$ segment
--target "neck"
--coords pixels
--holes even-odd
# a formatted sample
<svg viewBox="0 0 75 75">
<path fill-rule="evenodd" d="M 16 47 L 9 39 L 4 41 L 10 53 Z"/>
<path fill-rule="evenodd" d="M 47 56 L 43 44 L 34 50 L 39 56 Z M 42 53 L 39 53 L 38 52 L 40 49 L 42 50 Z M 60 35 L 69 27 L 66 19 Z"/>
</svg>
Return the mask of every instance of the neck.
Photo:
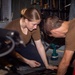
<svg viewBox="0 0 75 75">
<path fill-rule="evenodd" d="M 26 27 L 25 22 L 23 18 L 21 18 L 20 21 L 20 26 L 22 31 L 26 36 L 28 32 L 28 29 Z"/>
<path fill-rule="evenodd" d="M 25 21 L 22 17 L 20 20 L 20 25 L 23 29 L 24 28 L 26 27 L 25 22 Z"/>
</svg>

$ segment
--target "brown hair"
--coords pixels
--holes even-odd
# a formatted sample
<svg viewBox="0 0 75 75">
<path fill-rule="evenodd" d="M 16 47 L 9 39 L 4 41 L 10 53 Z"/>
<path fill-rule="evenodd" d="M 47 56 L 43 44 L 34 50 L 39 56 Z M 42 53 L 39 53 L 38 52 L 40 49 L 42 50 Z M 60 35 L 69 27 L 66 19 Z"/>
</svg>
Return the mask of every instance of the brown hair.
<svg viewBox="0 0 75 75">
<path fill-rule="evenodd" d="M 59 28 L 60 27 L 62 22 L 64 21 L 60 20 L 59 19 L 57 16 L 51 16 L 47 17 L 44 21 L 44 25 L 43 26 L 44 31 L 46 34 L 50 34 L 50 31 L 53 29 Z"/>
<path fill-rule="evenodd" d="M 21 10 L 21 17 L 28 19 L 30 21 L 37 20 L 41 19 L 41 17 L 40 13 L 37 9 L 33 8 L 25 8 Z"/>
</svg>

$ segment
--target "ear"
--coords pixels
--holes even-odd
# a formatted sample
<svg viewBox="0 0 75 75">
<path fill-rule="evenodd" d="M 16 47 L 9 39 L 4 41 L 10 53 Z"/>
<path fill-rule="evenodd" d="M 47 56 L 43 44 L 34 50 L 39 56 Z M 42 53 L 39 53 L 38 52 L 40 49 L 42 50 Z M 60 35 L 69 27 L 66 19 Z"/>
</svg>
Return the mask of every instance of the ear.
<svg viewBox="0 0 75 75">
<path fill-rule="evenodd" d="M 54 29 L 51 31 L 55 32 L 59 32 L 60 31 L 59 28 L 55 28 L 57 29 Z"/>
<path fill-rule="evenodd" d="M 54 29 L 49 32 L 53 33 L 59 33 L 58 29 Z"/>
<path fill-rule="evenodd" d="M 64 33 L 59 30 L 55 30 L 53 31 L 57 34 L 62 34 Z"/>
<path fill-rule="evenodd" d="M 58 30 L 55 29 L 53 29 L 49 32 L 56 32 Z"/>
<path fill-rule="evenodd" d="M 28 19 L 25 19 L 25 23 L 28 23 Z"/>
<path fill-rule="evenodd" d="M 52 32 L 56 33 L 60 33 L 60 31 L 56 29 Z"/>
</svg>

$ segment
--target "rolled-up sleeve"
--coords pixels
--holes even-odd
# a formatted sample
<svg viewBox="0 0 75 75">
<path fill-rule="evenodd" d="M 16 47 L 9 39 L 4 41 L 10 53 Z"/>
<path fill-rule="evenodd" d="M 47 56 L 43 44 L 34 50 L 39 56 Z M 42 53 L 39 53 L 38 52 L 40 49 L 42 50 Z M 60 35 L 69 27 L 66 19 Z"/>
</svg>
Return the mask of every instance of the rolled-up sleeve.
<svg viewBox="0 0 75 75">
<path fill-rule="evenodd" d="M 32 37 L 34 40 L 35 41 L 39 40 L 40 39 L 41 39 L 40 29 L 38 25 L 37 29 L 32 32 Z"/>
<path fill-rule="evenodd" d="M 65 43 L 67 51 L 68 50 L 74 50 L 75 52 L 75 26 L 71 28 L 68 32 L 66 36 Z"/>
</svg>

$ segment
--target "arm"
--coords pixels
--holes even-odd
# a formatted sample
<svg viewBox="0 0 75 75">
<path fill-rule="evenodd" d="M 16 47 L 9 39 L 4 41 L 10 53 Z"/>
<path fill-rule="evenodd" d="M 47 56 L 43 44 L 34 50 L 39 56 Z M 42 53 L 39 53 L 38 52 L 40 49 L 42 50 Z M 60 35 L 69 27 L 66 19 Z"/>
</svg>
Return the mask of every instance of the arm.
<svg viewBox="0 0 75 75">
<path fill-rule="evenodd" d="M 48 67 L 48 64 L 46 56 L 45 50 L 42 44 L 41 40 L 37 40 L 39 41 L 35 41 L 36 46 L 39 53 L 46 67 L 47 65 Z"/>
<path fill-rule="evenodd" d="M 51 70 L 56 69 L 57 69 L 57 67 L 49 65 L 47 60 L 45 50 L 43 45 L 41 41 L 42 40 L 38 40 L 36 41 L 35 42 L 36 46 L 39 53 L 42 59 L 42 60 L 44 63 L 47 69 L 53 69 Z"/>
<path fill-rule="evenodd" d="M 34 60 L 30 60 L 22 56 L 22 55 L 15 51 L 14 52 L 13 50 L 12 55 L 21 61 L 27 64 L 31 67 L 39 67 L 40 65 L 40 63 Z"/>
<path fill-rule="evenodd" d="M 28 59 L 27 59 L 14 50 L 11 54 L 12 54 L 12 56 L 16 57 L 16 58 L 25 63 L 29 62 L 28 61 Z"/>
<path fill-rule="evenodd" d="M 65 50 L 63 57 L 59 65 L 57 75 L 65 75 L 66 72 L 69 65 L 74 52 L 74 51 L 69 50 Z"/>
</svg>

